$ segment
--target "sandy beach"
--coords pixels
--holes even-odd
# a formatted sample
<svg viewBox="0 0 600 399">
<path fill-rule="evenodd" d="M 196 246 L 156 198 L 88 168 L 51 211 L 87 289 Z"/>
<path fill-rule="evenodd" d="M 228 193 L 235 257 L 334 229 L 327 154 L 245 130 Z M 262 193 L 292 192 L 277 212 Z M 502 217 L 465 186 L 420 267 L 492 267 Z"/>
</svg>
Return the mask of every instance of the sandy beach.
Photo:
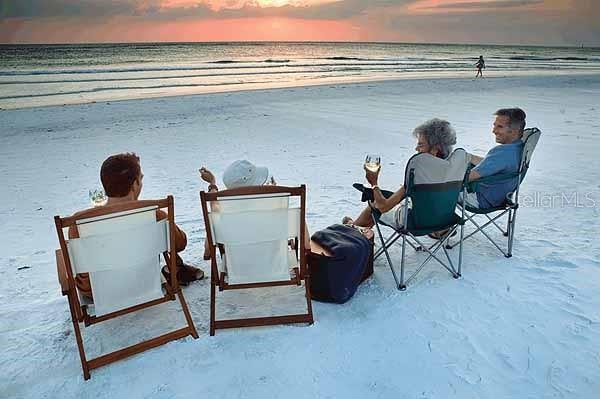
<svg viewBox="0 0 600 399">
<path fill-rule="evenodd" d="M 600 75 L 575 75 L 473 79 L 422 79 L 326 85 L 9 110 L 0 110 L 0 226 L 0 346 L 0 398 L 77 397 L 212 398 L 253 397 L 294 398 L 393 398 L 594 398 L 600 389 L 600 246 L 598 239 L 600 208 Z M 220 176 L 232 160 L 243 158 L 268 167 L 280 185 L 307 184 L 307 221 L 311 233 L 339 221 L 345 215 L 356 215 L 362 207 L 352 183 L 363 181 L 362 162 L 367 151 L 382 155 L 381 186 L 395 190 L 402 182 L 405 163 L 414 152 L 413 127 L 432 117 L 447 118 L 457 130 L 458 146 L 481 156 L 495 144 L 491 129 L 495 109 L 518 105 L 528 113 L 527 125 L 539 127 L 543 134 L 522 189 L 513 257 L 506 259 L 481 237 L 465 241 L 462 279 L 455 280 L 443 269 L 431 263 L 405 292 L 396 291 L 390 271 L 383 259 L 376 260 L 374 276 L 359 288 L 354 298 L 343 306 L 313 302 L 315 324 L 219 331 L 215 337 L 208 336 L 209 281 L 197 282 L 183 290 L 201 338 L 180 340 L 92 372 L 92 379 L 84 383 L 66 299 L 60 295 L 53 255 L 58 245 L 53 215 L 65 216 L 89 206 L 88 190 L 100 187 L 99 167 L 108 154 L 133 151 L 140 155 L 144 176 L 143 199 L 175 195 L 176 222 L 188 233 L 188 246 L 182 257 L 209 272 L 208 263 L 201 260 L 205 233 L 198 193 L 205 188 L 196 170 L 205 165 Z M 102 351 L 183 322 L 171 304 L 84 331 L 86 344 Z M 279 290 L 271 295 L 255 294 L 239 297 L 245 305 L 224 307 L 222 312 L 253 311 L 251 303 L 261 303 L 274 312 L 302 297 Z M 409 263 L 416 265 L 421 255 L 409 252 Z"/>
</svg>

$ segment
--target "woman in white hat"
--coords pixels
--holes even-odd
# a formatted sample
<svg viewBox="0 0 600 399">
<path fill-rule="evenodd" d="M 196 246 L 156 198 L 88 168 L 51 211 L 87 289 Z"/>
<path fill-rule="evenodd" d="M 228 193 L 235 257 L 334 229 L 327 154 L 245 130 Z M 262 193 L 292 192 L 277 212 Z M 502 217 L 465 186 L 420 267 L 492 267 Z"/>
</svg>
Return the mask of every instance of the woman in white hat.
<svg viewBox="0 0 600 399">
<path fill-rule="evenodd" d="M 236 160 L 228 166 L 223 174 L 223 181 L 226 188 L 231 189 L 242 187 L 269 185 L 276 185 L 276 180 L 271 176 L 269 179 L 269 171 L 267 167 L 255 165 L 249 161 L 245 160 Z M 213 173 L 205 167 L 201 167 L 199 171 L 201 178 L 209 184 L 207 192 L 211 192 L 218 191 L 218 187 Z M 306 227 L 305 236 L 305 248 L 310 251 L 310 235 Z M 210 260 L 210 251 L 207 240 L 205 242 L 204 260 Z"/>
</svg>

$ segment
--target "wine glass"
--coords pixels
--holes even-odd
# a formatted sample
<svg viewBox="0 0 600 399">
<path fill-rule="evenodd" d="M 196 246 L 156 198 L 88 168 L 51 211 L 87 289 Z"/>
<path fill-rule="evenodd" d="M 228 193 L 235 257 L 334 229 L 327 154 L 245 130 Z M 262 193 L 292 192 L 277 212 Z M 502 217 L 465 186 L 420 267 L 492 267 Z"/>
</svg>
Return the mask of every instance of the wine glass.
<svg viewBox="0 0 600 399">
<path fill-rule="evenodd" d="M 107 198 L 105 192 L 101 189 L 92 189 L 94 190 L 89 190 L 89 198 L 91 202 L 94 207 L 101 206 L 105 205 Z"/>
<path fill-rule="evenodd" d="M 380 169 L 381 163 L 381 159 L 379 155 L 371 154 L 367 154 L 365 159 L 365 163 L 364 164 L 365 168 L 372 172 L 376 172 Z"/>
</svg>

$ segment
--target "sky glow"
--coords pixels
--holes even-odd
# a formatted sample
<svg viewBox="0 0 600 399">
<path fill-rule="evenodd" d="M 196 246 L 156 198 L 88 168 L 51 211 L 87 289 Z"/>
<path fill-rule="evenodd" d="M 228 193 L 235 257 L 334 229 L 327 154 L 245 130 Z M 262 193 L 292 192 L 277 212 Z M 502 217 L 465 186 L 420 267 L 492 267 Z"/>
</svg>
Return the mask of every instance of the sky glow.
<svg viewBox="0 0 600 399">
<path fill-rule="evenodd" d="M 34 43 L 160 41 L 372 41 L 439 43 L 469 43 L 600 46 L 600 1 L 588 0 L 202 0 L 0 0 L 0 43 Z"/>
</svg>

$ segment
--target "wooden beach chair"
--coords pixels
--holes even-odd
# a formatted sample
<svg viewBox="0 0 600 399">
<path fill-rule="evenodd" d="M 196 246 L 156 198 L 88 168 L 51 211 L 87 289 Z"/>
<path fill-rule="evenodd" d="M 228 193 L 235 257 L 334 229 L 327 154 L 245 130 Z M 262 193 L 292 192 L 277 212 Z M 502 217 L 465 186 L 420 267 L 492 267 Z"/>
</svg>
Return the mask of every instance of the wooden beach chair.
<svg viewBox="0 0 600 399">
<path fill-rule="evenodd" d="M 452 260 L 444 246 L 460 225 L 460 235 L 462 239 L 464 221 L 462 216 L 455 213 L 458 196 L 462 189 L 468 162 L 466 152 L 462 149 L 456 149 L 447 159 L 441 159 L 425 153 L 416 154 L 410 158 L 406 166 L 404 186 L 406 191 L 406 197 L 401 205 L 404 209 L 399 213 L 403 218 L 393 223 L 386 223 L 382 218 L 382 214 L 370 203 L 375 226 L 382 245 L 374 255 L 376 259 L 384 253 L 398 289 L 405 290 L 410 281 L 416 276 L 429 261 L 434 260 L 451 273 L 454 278 L 461 276 L 462 256 L 462 245 L 461 245 L 457 263 Z M 409 277 L 405 279 L 405 257 L 407 244 L 416 250 L 426 252 L 428 256 Z M 402 249 L 400 273 L 398 278 L 388 248 L 401 238 Z M 431 246 L 425 245 L 418 237 L 446 230 L 444 235 Z M 394 231 L 386 240 L 383 236 L 381 226 L 389 227 Z M 445 256 L 441 256 L 440 249 Z"/>
<path fill-rule="evenodd" d="M 512 256 L 512 252 L 516 222 L 516 217 L 519 206 L 519 192 L 520 186 L 529 168 L 533 153 L 541 135 L 541 131 L 537 128 L 529 128 L 524 130 L 522 138 L 523 146 L 519 168 L 517 172 L 497 174 L 466 183 L 466 190 L 471 193 L 476 192 L 479 185 L 504 181 L 515 180 L 515 188 L 512 192 L 508 194 L 504 203 L 497 207 L 489 208 L 480 208 L 470 205 L 467 201 L 463 205 L 460 201 L 458 205 L 460 209 L 464 209 L 466 215 L 465 220 L 474 225 L 476 229 L 463 238 L 467 239 L 480 232 L 507 258 Z M 506 244 L 499 244 L 490 233 L 484 230 L 489 226 L 495 226 L 506 240 Z M 501 226 L 499 222 L 506 215 L 506 230 Z M 458 243 L 448 244 L 448 248 L 454 248 Z M 483 222 L 478 221 L 477 216 L 484 216 Z"/>
<path fill-rule="evenodd" d="M 305 205 L 306 201 L 305 186 L 297 187 L 264 186 L 239 188 L 209 193 L 202 191 L 200 195 L 203 214 L 207 231 L 207 237 L 211 254 L 210 335 L 214 335 L 216 329 L 270 325 L 286 323 L 313 323 L 313 317 L 305 250 L 292 250 L 287 241 L 291 239 L 297 240 L 297 247 L 303 248 L 305 237 Z M 307 309 L 305 313 L 262 317 L 227 319 L 218 320 L 216 313 L 216 298 L 217 290 L 256 289 L 267 287 L 293 285 L 300 285 L 304 282 Z M 299 207 L 290 207 L 290 199 L 299 201 Z M 217 260 L 217 249 L 222 249 L 224 255 Z"/>
<path fill-rule="evenodd" d="M 89 379 L 91 370 L 146 350 L 189 335 L 197 339 L 198 335 L 176 277 L 175 226 L 173 196 L 158 200 L 147 200 L 97 208 L 65 218 L 54 216 L 60 247 L 56 254 L 59 279 L 63 295 L 67 296 L 85 380 Z M 80 323 L 88 326 L 170 301 L 179 299 L 187 325 L 179 329 L 116 351 L 91 359 L 86 358 Z M 165 251 L 170 251 L 171 284 L 162 286 L 160 272 L 160 255 Z M 93 301 L 79 292 L 74 278 L 80 273 L 88 273 L 92 290 Z M 79 238 L 65 240 L 65 231 L 68 227 L 77 230 Z M 156 221 L 156 210 L 166 208 L 168 212 L 168 219 Z"/>
</svg>

